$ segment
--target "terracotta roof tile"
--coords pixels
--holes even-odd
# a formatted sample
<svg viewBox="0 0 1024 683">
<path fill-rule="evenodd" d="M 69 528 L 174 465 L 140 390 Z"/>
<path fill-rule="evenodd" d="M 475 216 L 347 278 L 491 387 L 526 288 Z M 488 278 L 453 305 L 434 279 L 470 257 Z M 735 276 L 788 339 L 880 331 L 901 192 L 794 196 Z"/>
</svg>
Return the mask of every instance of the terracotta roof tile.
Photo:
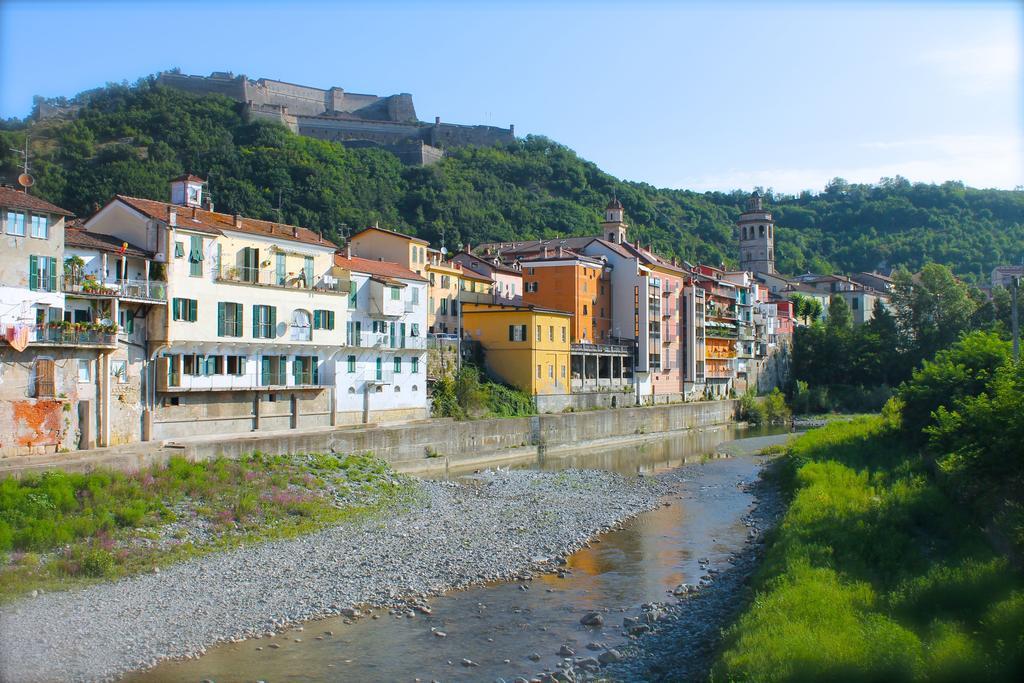
<svg viewBox="0 0 1024 683">
<path fill-rule="evenodd" d="M 353 271 L 382 277 L 426 282 L 426 279 L 396 263 L 384 261 L 379 261 L 357 257 L 348 257 L 336 252 L 334 259 L 335 265 Z"/>
<path fill-rule="evenodd" d="M 68 211 L 42 199 L 11 187 L 0 186 L 0 206 L 12 208 L 38 211 L 67 216 L 75 215 Z"/>
<path fill-rule="evenodd" d="M 306 228 L 245 217 L 240 217 L 240 227 L 236 227 L 234 215 L 213 212 L 198 208 L 188 207 L 152 200 L 117 195 L 115 199 L 121 201 L 145 215 L 160 221 L 169 222 L 169 212 L 174 209 L 177 213 L 177 227 L 212 234 L 221 234 L 225 231 L 235 231 L 277 239 L 305 243 L 331 248 L 337 248 L 335 244 L 313 231 Z"/>
<path fill-rule="evenodd" d="M 120 253 L 123 240 L 107 235 L 89 232 L 79 227 L 65 227 L 65 246 L 98 250 L 108 252 Z M 125 254 L 142 258 L 153 258 L 153 253 L 133 245 L 129 244 Z"/>
</svg>

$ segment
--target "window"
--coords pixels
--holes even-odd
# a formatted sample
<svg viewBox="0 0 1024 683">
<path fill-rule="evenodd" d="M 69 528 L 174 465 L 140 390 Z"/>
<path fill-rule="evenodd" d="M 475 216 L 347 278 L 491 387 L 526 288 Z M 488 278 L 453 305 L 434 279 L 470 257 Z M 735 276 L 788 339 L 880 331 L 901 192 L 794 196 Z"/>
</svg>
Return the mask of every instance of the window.
<svg viewBox="0 0 1024 683">
<path fill-rule="evenodd" d="M 110 367 L 111 377 L 115 379 L 118 384 L 125 384 L 127 381 L 127 360 L 112 360 L 110 363 Z"/>
<path fill-rule="evenodd" d="M 275 281 L 278 286 L 284 286 L 286 283 L 287 274 L 286 267 L 286 254 L 278 252 L 275 256 Z"/>
<path fill-rule="evenodd" d="M 253 305 L 253 337 L 259 339 L 271 339 L 276 338 L 276 307 L 267 305 Z"/>
<path fill-rule="evenodd" d="M 312 323 L 311 317 L 308 311 L 298 309 L 293 311 L 291 322 L 291 340 L 296 341 L 311 341 Z"/>
<path fill-rule="evenodd" d="M 83 383 L 91 382 L 92 374 L 92 360 L 80 359 L 78 361 L 78 382 Z"/>
<path fill-rule="evenodd" d="M 224 366 L 223 356 L 217 355 L 212 355 L 208 356 L 196 356 L 195 374 L 201 376 L 210 376 L 223 374 Z"/>
<path fill-rule="evenodd" d="M 287 357 L 283 356 L 272 356 L 266 355 L 261 357 L 261 365 L 260 382 L 262 386 L 268 386 L 283 385 L 287 384 L 286 375 L 287 361 Z"/>
<path fill-rule="evenodd" d="M 319 366 L 318 357 L 314 356 L 296 356 L 293 362 L 293 377 L 295 385 L 315 385 L 319 384 Z"/>
<path fill-rule="evenodd" d="M 198 363 L 198 357 L 193 354 L 187 354 L 182 356 L 182 374 L 187 375 L 195 375 L 199 374 Z"/>
<path fill-rule="evenodd" d="M 29 281 L 30 289 L 36 291 L 47 291 L 52 292 L 57 291 L 58 286 L 57 279 L 57 265 L 56 258 L 52 257 L 30 255 L 29 260 Z"/>
<path fill-rule="evenodd" d="M 172 301 L 172 319 L 176 321 L 196 322 L 197 318 L 197 300 L 182 298 L 174 298 Z"/>
<path fill-rule="evenodd" d="M 410 300 L 411 304 L 415 305 L 419 305 L 419 289 L 415 287 L 410 289 Z"/>
<path fill-rule="evenodd" d="M 383 372 L 382 367 L 383 369 L 382 358 L 378 356 L 375 361 L 375 377 L 377 381 L 382 381 Z"/>
<path fill-rule="evenodd" d="M 431 272 L 429 275 L 429 283 L 432 287 L 436 285 L 435 277 L 435 273 Z"/>
<path fill-rule="evenodd" d="M 452 316 L 458 316 L 458 307 L 459 303 L 457 299 L 451 299 L 451 312 Z"/>
<path fill-rule="evenodd" d="M 222 337 L 241 337 L 243 328 L 243 305 L 239 303 L 227 302 L 219 302 L 218 307 L 217 330 L 217 336 Z"/>
<path fill-rule="evenodd" d="M 50 358 L 36 358 L 34 362 L 34 394 L 35 398 L 54 398 L 56 394 L 55 390 L 54 375 L 54 360 Z"/>
<path fill-rule="evenodd" d="M 359 346 L 361 338 L 361 321 L 348 321 L 346 324 L 346 341 L 348 346 Z"/>
<path fill-rule="evenodd" d="M 561 340 L 564 344 L 566 342 L 567 330 L 565 326 L 561 326 Z"/>
<path fill-rule="evenodd" d="M 395 374 L 400 374 L 402 370 L 402 357 L 395 357 L 393 361 L 393 368 Z"/>
<path fill-rule="evenodd" d="M 314 311 L 313 328 L 316 329 L 333 330 L 335 326 L 335 316 L 334 311 L 323 309 L 318 309 Z"/>
<path fill-rule="evenodd" d="M 246 374 L 246 356 L 230 355 L 225 357 L 226 374 L 230 375 L 239 376 Z"/>
<path fill-rule="evenodd" d="M 314 260 L 312 256 L 305 256 L 303 270 L 304 286 L 307 288 L 313 288 L 314 266 Z"/>
<path fill-rule="evenodd" d="M 450 275 L 441 275 L 441 285 L 439 285 L 443 288 L 450 288 Z"/>
<path fill-rule="evenodd" d="M 526 335 L 527 334 L 526 325 L 509 325 L 509 341 L 515 341 L 520 342 L 525 341 Z"/>
<path fill-rule="evenodd" d="M 440 302 L 440 315 L 448 315 L 448 298 L 442 298 Z"/>
<path fill-rule="evenodd" d="M 119 310 L 119 319 L 118 323 L 120 328 L 123 333 L 128 334 L 134 333 L 134 312 L 130 310 Z"/>
<path fill-rule="evenodd" d="M 255 283 L 259 281 L 259 250 L 251 247 L 244 247 L 241 252 L 242 262 L 240 273 L 242 281 L 251 283 Z"/>
<path fill-rule="evenodd" d="M 859 310 L 859 297 L 853 297 L 851 300 L 852 306 L 852 310 Z"/>
<path fill-rule="evenodd" d="M 537 379 L 541 379 L 542 375 L 542 367 L 539 363 L 536 367 L 536 371 Z"/>
<path fill-rule="evenodd" d="M 357 306 L 357 289 L 356 284 L 353 280 L 350 284 L 351 289 L 350 289 L 348 301 L 348 307 L 351 309 L 355 309 Z"/>
<path fill-rule="evenodd" d="M 203 273 L 202 260 L 203 262 L 203 241 L 202 237 L 196 236 L 191 236 L 191 241 L 189 257 L 190 269 L 190 276 L 195 277 L 201 277 Z"/>
<path fill-rule="evenodd" d="M 411 357 L 411 373 L 416 375 L 419 371 L 419 357 Z"/>
<path fill-rule="evenodd" d="M 549 342 L 554 342 L 555 335 L 554 334 L 554 326 L 552 325 L 553 326 L 549 326 Z"/>
<path fill-rule="evenodd" d="M 554 377 L 554 369 L 553 365 L 549 364 L 547 365 L 548 369 L 548 375 L 549 379 L 553 379 Z"/>
<path fill-rule="evenodd" d="M 31 215 L 31 231 L 30 233 L 33 238 L 48 239 L 48 217 L 41 215 Z"/>
<path fill-rule="evenodd" d="M 356 355 L 349 355 L 347 358 L 347 372 L 351 374 L 356 372 Z"/>
<path fill-rule="evenodd" d="M 390 301 L 401 301 L 401 293 L 400 288 L 396 287 L 390 287 Z"/>
<path fill-rule="evenodd" d="M 419 337 L 419 323 L 411 323 L 410 336 L 413 337 Z"/>
<path fill-rule="evenodd" d="M 583 307 L 583 313 L 584 315 L 588 315 L 589 313 L 587 304 L 584 304 Z"/>
<path fill-rule="evenodd" d="M 566 378 L 566 367 L 567 366 L 564 365 L 560 366 L 561 375 L 561 378 L 564 379 Z"/>
<path fill-rule="evenodd" d="M 536 325 L 536 342 L 540 342 L 542 338 L 542 330 L 540 325 Z"/>
<path fill-rule="evenodd" d="M 23 213 L 9 210 L 6 213 L 6 233 L 10 235 L 21 236 L 25 236 L 25 214 Z"/>
</svg>

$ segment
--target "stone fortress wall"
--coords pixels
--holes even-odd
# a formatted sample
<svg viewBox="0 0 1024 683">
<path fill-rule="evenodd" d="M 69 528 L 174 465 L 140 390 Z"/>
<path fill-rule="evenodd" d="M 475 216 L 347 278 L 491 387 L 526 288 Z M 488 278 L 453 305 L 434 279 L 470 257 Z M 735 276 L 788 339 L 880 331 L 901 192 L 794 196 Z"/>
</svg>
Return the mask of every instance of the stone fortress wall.
<svg viewBox="0 0 1024 683">
<path fill-rule="evenodd" d="M 227 72 L 213 72 L 209 77 L 166 72 L 157 79 L 162 85 L 201 95 L 220 94 L 245 104 L 247 116 L 281 123 L 300 135 L 361 146 L 377 146 L 395 153 L 407 164 L 424 165 L 441 159 L 444 149 L 469 145 L 488 145 L 515 141 L 514 125 L 507 129 L 482 125 L 462 125 L 442 123 L 438 117 L 432 125 L 417 118 L 411 94 L 405 93 L 383 96 L 347 92 L 338 87 L 322 89 L 263 78 L 254 80 Z"/>
</svg>

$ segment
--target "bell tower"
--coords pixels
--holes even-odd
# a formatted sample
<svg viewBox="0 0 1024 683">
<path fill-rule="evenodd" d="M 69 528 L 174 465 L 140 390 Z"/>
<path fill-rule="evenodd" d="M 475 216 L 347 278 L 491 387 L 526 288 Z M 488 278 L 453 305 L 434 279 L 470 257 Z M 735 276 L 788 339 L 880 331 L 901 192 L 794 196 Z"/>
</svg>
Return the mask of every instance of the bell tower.
<svg viewBox="0 0 1024 683">
<path fill-rule="evenodd" d="M 746 208 L 737 221 L 739 240 L 739 253 L 740 269 L 757 273 L 775 274 L 774 237 L 774 223 L 771 213 L 764 208 L 762 196 L 755 190 L 747 200 Z"/>
<path fill-rule="evenodd" d="M 624 209 L 622 203 L 616 198 L 613 199 L 607 206 L 605 210 L 604 219 L 601 223 L 602 233 L 601 237 L 613 243 L 621 244 L 626 241 L 626 231 L 628 226 L 624 221 Z"/>
</svg>

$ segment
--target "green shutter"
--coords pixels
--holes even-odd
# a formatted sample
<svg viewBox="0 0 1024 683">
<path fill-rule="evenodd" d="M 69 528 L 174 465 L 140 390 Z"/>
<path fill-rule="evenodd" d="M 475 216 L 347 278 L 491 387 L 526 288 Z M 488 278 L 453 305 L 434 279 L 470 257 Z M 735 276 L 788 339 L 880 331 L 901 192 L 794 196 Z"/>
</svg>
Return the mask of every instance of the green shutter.
<svg viewBox="0 0 1024 683">
<path fill-rule="evenodd" d="M 253 305 L 252 321 L 253 337 L 255 338 L 259 338 L 259 305 Z"/>
<path fill-rule="evenodd" d="M 267 356 L 261 356 L 261 385 L 269 385 L 270 363 L 270 358 Z"/>
<path fill-rule="evenodd" d="M 222 337 L 226 336 L 225 323 L 225 302 L 218 302 L 217 309 L 217 336 Z"/>
<path fill-rule="evenodd" d="M 189 321 L 194 323 L 197 319 L 197 300 L 188 299 L 189 313 Z"/>
<path fill-rule="evenodd" d="M 270 332 L 268 338 L 276 338 L 276 306 L 269 307 L 270 313 Z"/>
<path fill-rule="evenodd" d="M 38 257 L 34 255 L 30 255 L 29 270 L 29 276 L 30 280 L 29 284 L 31 290 L 38 290 Z"/>
<path fill-rule="evenodd" d="M 180 258 L 184 256 L 184 249 L 182 241 L 175 241 L 175 248 L 174 255 L 176 258 Z"/>
<path fill-rule="evenodd" d="M 57 259 L 54 257 L 49 257 L 49 291 L 53 292 L 57 291 Z"/>
<path fill-rule="evenodd" d="M 335 326 L 335 313 L 332 309 L 326 313 L 328 313 L 328 320 L 327 329 L 333 330 Z"/>
<path fill-rule="evenodd" d="M 283 384 L 287 375 L 287 356 L 280 356 L 278 366 L 278 381 Z"/>
<path fill-rule="evenodd" d="M 180 320 L 180 298 L 172 298 L 172 320 Z"/>
<path fill-rule="evenodd" d="M 319 360 L 317 356 L 313 356 L 310 360 L 312 367 L 311 366 L 312 376 L 312 382 L 315 386 L 319 384 Z"/>
</svg>

